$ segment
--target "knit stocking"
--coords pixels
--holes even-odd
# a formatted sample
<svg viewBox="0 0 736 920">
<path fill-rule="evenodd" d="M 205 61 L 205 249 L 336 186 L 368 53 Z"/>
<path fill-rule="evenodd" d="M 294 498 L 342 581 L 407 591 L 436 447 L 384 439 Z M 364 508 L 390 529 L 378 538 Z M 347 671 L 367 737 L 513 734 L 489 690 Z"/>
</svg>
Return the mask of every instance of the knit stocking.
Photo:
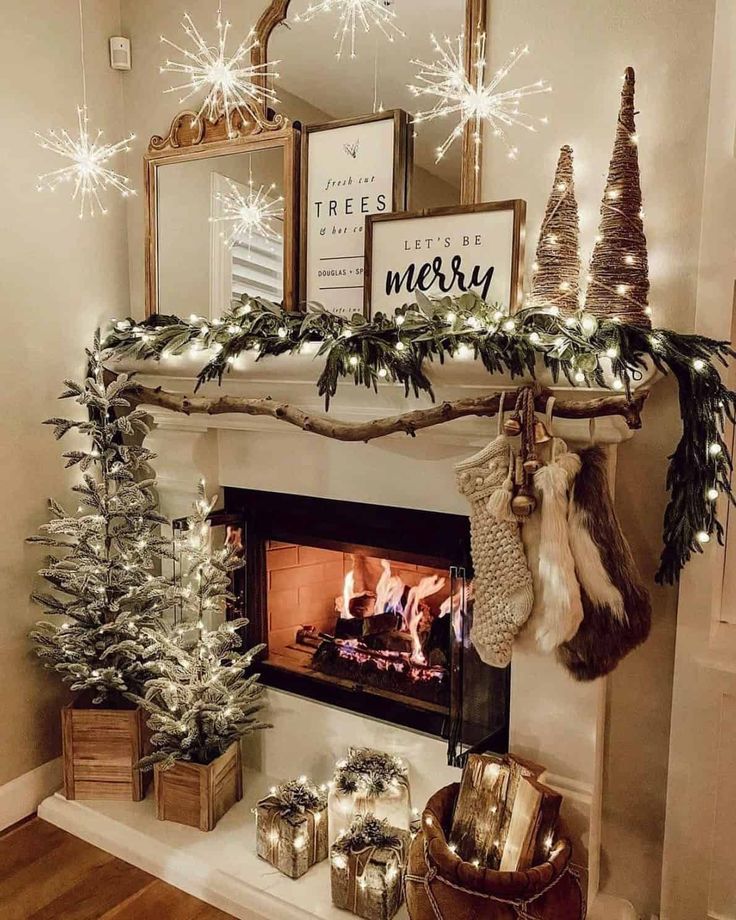
<svg viewBox="0 0 736 920">
<path fill-rule="evenodd" d="M 644 641 L 649 634 L 651 621 L 651 603 L 630 550 L 616 517 L 608 485 L 605 454 L 598 447 L 581 451 L 582 468 L 575 481 L 569 512 L 569 529 L 571 546 L 581 586 L 585 617 L 576 635 L 558 649 L 558 657 L 577 680 L 591 680 L 611 672 L 622 658 Z"/>
<path fill-rule="evenodd" d="M 471 541 L 475 575 L 473 621 L 470 639 L 484 663 L 497 667 L 505 667 L 510 663 L 513 640 L 529 616 L 533 601 L 531 575 L 527 567 L 517 521 L 510 509 L 512 485 L 509 477 L 511 451 L 507 438 L 501 434 L 480 452 L 456 466 L 459 489 L 470 503 Z"/>
<path fill-rule="evenodd" d="M 576 454 L 566 452 L 535 473 L 534 483 L 539 505 L 523 526 L 523 540 L 534 583 L 534 604 L 528 627 L 542 651 L 549 653 L 575 635 L 583 618 L 583 606 L 568 534 L 568 497 L 571 484 L 580 467 L 580 461 Z"/>
</svg>

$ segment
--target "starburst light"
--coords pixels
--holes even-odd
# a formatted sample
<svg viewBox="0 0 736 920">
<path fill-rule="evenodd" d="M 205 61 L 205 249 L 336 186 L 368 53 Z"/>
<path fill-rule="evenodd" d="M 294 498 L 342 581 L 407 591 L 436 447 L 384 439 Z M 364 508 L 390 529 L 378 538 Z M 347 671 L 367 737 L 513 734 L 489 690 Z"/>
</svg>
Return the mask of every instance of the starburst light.
<svg viewBox="0 0 736 920">
<path fill-rule="evenodd" d="M 507 128 L 517 126 L 535 132 L 537 122 L 547 124 L 546 117 L 537 119 L 521 111 L 520 102 L 525 97 L 551 91 L 550 84 L 542 80 L 513 89 L 498 92 L 498 87 L 520 59 L 528 53 L 528 47 L 518 47 L 513 50 L 505 64 L 486 83 L 486 35 L 481 33 L 475 44 L 470 77 L 465 70 L 465 38 L 462 34 L 455 42 L 447 37 L 441 42 L 434 36 L 430 36 L 438 59 L 429 64 L 416 60 L 412 62 L 419 68 L 416 84 L 408 86 L 416 97 L 432 97 L 436 100 L 433 108 L 415 114 L 414 122 L 419 123 L 453 115 L 459 115 L 459 122 L 437 151 L 437 161 L 441 160 L 455 141 L 462 136 L 467 125 L 471 125 L 477 152 L 480 147 L 483 123 L 488 122 L 496 136 L 505 144 L 509 157 L 515 159 L 519 149 L 513 146 L 506 133 Z M 481 169 L 476 154 L 475 170 Z"/>
<path fill-rule="evenodd" d="M 258 119 L 260 110 L 265 104 L 279 102 L 275 93 L 268 80 L 279 76 L 271 69 L 278 61 L 254 65 L 250 63 L 251 52 L 259 45 L 254 30 L 250 31 L 230 57 L 226 50 L 230 22 L 222 18 L 222 8 L 218 7 L 216 28 L 218 35 L 216 45 L 209 45 L 195 25 L 190 15 L 186 12 L 180 25 L 192 43 L 192 48 L 184 48 L 161 35 L 161 42 L 174 48 L 184 60 L 166 60 L 159 71 L 185 75 L 185 82 L 168 88 L 165 92 L 185 92 L 178 101 L 184 103 L 205 88 L 206 95 L 194 119 L 195 123 L 204 117 L 213 124 L 223 113 L 226 117 L 228 136 L 234 136 L 233 116 L 237 112 L 245 122 Z"/>
<path fill-rule="evenodd" d="M 320 0 L 320 2 L 310 4 L 305 12 L 295 17 L 296 22 L 308 22 L 318 15 L 337 10 L 339 23 L 333 37 L 339 41 L 337 59 L 341 58 L 348 38 L 350 42 L 351 59 L 356 57 L 356 35 L 361 27 L 366 35 L 374 26 L 392 43 L 397 36 L 402 38 L 406 36 L 397 24 L 397 14 L 385 0 Z"/>
<path fill-rule="evenodd" d="M 237 184 L 228 178 L 229 193 L 218 193 L 215 197 L 222 206 L 222 215 L 210 219 L 216 223 L 223 223 L 227 226 L 220 234 L 230 248 L 245 241 L 249 246 L 255 237 L 280 243 L 281 237 L 273 222 L 284 217 L 283 196 L 271 197 L 276 184 L 268 186 L 262 185 L 256 190 L 251 178 L 245 195 Z"/>
<path fill-rule="evenodd" d="M 78 137 L 73 137 L 64 129 L 58 131 L 51 129 L 46 135 L 35 133 L 42 148 L 49 150 L 70 161 L 69 165 L 39 176 L 37 186 L 39 191 L 53 191 L 63 183 L 73 183 L 73 200 L 80 199 L 79 218 L 83 218 L 86 211 L 92 218 L 98 209 L 103 214 L 108 212 L 99 193 L 113 188 L 126 197 L 135 193 L 127 177 L 109 168 L 106 164 L 116 154 L 129 151 L 131 142 L 135 139 L 134 133 L 114 144 L 102 143 L 103 132 L 99 130 L 94 137 L 90 134 L 87 106 L 79 106 L 77 110 L 78 118 Z"/>
</svg>

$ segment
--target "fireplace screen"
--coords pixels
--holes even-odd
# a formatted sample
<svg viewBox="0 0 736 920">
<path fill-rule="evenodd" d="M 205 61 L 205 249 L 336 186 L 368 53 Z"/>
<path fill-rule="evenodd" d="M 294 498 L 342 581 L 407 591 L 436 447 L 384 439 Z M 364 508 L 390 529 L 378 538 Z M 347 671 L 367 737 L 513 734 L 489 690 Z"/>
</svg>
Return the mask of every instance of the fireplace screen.
<svg viewBox="0 0 736 920">
<path fill-rule="evenodd" d="M 249 620 L 247 643 L 264 643 L 267 649 L 259 669 L 266 684 L 449 739 L 449 762 L 457 763 L 468 749 L 507 749 L 509 673 L 484 666 L 467 640 L 473 613 L 468 521 L 463 516 L 237 489 L 225 489 L 225 511 L 212 516 L 213 541 L 237 539 L 242 545 L 246 568 L 235 574 L 233 593 L 237 601 L 228 612 L 229 619 L 245 615 Z"/>
</svg>

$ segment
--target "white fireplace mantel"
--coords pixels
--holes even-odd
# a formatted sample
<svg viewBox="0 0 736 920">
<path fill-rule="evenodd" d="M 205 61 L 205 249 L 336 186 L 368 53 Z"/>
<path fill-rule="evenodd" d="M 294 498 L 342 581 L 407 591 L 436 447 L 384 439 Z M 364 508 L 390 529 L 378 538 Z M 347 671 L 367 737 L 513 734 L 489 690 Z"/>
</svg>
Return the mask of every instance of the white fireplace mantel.
<svg viewBox="0 0 736 920">
<path fill-rule="evenodd" d="M 497 419 L 467 418 L 418 432 L 414 439 L 400 433 L 365 444 L 342 443 L 308 433 L 274 419 L 242 415 L 190 416 L 154 409 L 155 428 L 146 443 L 159 455 L 155 463 L 163 512 L 172 517 L 188 514 L 199 478 L 205 477 L 209 493 L 227 486 L 466 514 L 467 506 L 455 485 L 454 465 L 496 436 Z M 554 660 L 521 643 L 513 655 L 510 740 L 513 751 L 548 766 L 546 780 L 565 795 L 564 817 L 575 846 L 576 863 L 587 864 L 589 901 L 593 918 L 633 916 L 623 902 L 597 896 L 599 884 L 603 766 L 606 708 L 606 680 L 585 684 L 575 682 Z M 325 771 L 327 762 L 352 744 L 366 743 L 367 738 L 382 748 L 402 753 L 411 765 L 414 804 L 421 807 L 434 790 L 460 773 L 446 765 L 444 742 L 273 690 L 269 696 L 277 710 L 276 729 L 259 738 L 259 765 L 264 787 L 300 772 Z M 209 383 L 200 392 L 272 398 L 320 415 L 326 410 L 315 385 L 322 363 L 308 354 L 256 360 L 250 354 L 239 359 L 221 387 Z M 405 398 L 402 386 L 381 385 L 377 393 L 343 380 L 329 414 L 346 421 L 373 419 L 432 404 L 426 396 Z M 489 375 L 478 361 L 457 359 L 427 367 L 438 401 L 511 390 L 528 381 Z M 44 810 L 48 819 L 84 836 L 94 824 L 95 842 L 114 851 L 121 826 L 110 809 L 101 805 L 91 823 L 88 808 L 56 798 Z M 116 370 L 135 371 L 141 383 L 179 392 L 192 392 L 202 354 L 164 361 L 118 364 Z M 633 435 L 621 417 L 599 419 L 594 435 L 615 463 L 616 446 Z M 554 434 L 574 443 L 590 442 L 589 422 L 554 420 Z M 552 387 L 559 398 L 599 396 L 607 391 Z M 156 875 L 159 859 L 143 866 Z M 540 372 L 539 382 L 551 388 L 553 383 Z M 194 892 L 209 900 L 206 888 Z M 295 916 L 274 910 L 269 916 Z"/>
</svg>

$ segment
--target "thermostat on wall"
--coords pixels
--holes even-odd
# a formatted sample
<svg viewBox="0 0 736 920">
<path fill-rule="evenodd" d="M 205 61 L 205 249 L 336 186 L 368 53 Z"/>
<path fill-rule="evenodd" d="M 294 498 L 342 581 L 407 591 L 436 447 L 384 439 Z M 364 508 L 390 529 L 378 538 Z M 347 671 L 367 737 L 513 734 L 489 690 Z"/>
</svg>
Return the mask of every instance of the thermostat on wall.
<svg viewBox="0 0 736 920">
<path fill-rule="evenodd" d="M 131 70 L 131 45 L 129 39 L 121 36 L 114 36 L 109 39 L 110 53 L 110 65 L 112 69 L 119 70 Z"/>
</svg>

